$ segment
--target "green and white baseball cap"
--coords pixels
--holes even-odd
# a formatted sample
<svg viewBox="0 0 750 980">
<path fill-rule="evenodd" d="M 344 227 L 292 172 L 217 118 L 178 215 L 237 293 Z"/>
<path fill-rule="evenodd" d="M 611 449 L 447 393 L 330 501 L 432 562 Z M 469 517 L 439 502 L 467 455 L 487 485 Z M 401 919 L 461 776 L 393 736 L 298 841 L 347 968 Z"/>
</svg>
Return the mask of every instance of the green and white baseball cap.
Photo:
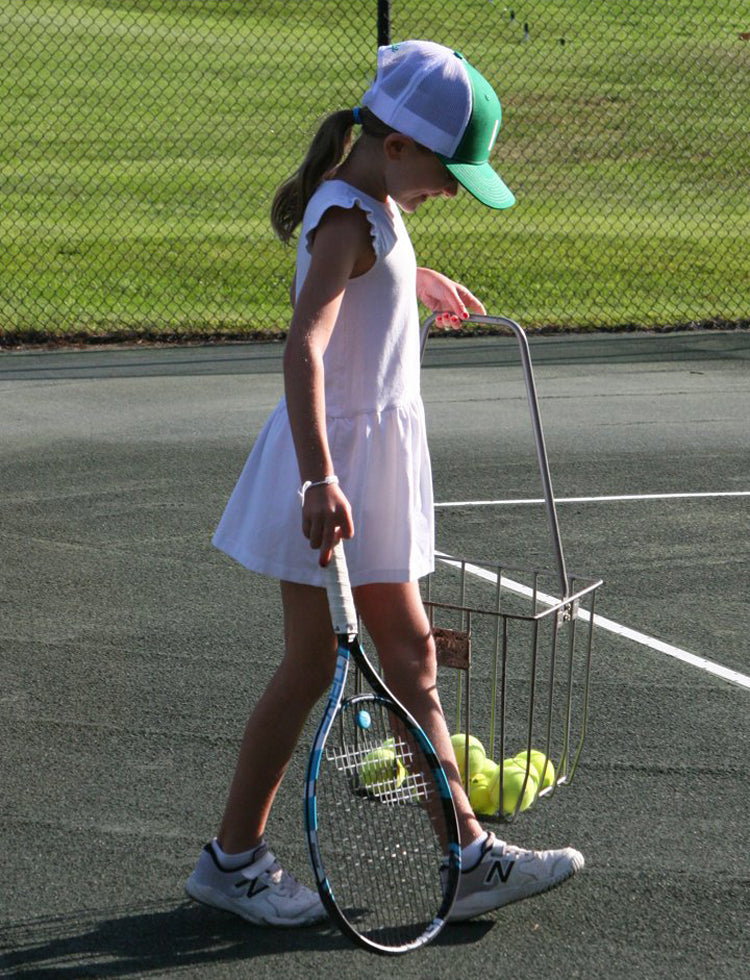
<svg viewBox="0 0 750 980">
<path fill-rule="evenodd" d="M 501 124 L 501 105 L 495 92 L 485 78 L 458 52 L 430 41 L 411 40 L 378 48 L 378 66 L 375 80 L 362 99 L 362 103 L 385 124 L 406 135 L 435 152 L 459 182 L 476 198 L 491 208 L 500 209 L 511 207 L 515 202 L 514 196 L 488 162 Z"/>
</svg>

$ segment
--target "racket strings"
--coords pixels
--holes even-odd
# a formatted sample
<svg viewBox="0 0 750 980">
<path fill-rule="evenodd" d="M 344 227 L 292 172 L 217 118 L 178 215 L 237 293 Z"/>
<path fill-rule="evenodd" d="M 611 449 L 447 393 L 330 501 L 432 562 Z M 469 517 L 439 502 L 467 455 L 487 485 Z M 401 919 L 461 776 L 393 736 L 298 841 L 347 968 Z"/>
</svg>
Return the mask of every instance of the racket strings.
<svg viewBox="0 0 750 980">
<path fill-rule="evenodd" d="M 444 854 L 440 830 L 435 826 L 440 807 L 433 804 L 437 791 L 429 762 L 414 737 L 405 732 L 402 720 L 382 707 L 372 711 L 372 724 L 365 733 L 356 723 L 357 712 L 348 709 L 344 701 L 340 718 L 330 731 L 318 780 L 318 842 L 328 878 L 335 886 L 334 900 L 346 918 L 359 933 L 390 947 L 416 940 L 433 921 L 443 901 L 443 887 L 440 870 Z"/>
<path fill-rule="evenodd" d="M 367 764 L 367 756 L 378 747 L 370 743 L 365 744 L 357 749 L 339 745 L 326 745 L 326 759 L 347 775 L 368 794 L 376 797 L 380 803 L 387 804 L 426 802 L 433 787 L 421 770 L 415 768 L 414 755 L 404 742 L 396 742 L 394 748 L 396 760 L 402 764 L 407 773 L 399 779 L 395 774 L 390 778 L 385 774 L 382 779 L 363 780 L 362 771 Z"/>
</svg>

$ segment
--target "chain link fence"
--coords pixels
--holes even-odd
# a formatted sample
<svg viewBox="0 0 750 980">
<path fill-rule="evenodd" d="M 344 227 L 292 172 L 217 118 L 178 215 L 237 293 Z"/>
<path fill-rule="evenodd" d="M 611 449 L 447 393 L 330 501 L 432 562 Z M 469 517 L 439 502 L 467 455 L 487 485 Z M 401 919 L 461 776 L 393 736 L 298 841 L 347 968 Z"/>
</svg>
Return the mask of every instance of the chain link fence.
<svg viewBox="0 0 750 980">
<path fill-rule="evenodd" d="M 320 118 L 332 109 L 355 105 L 374 73 L 379 5 L 375 0 L 0 0 L 0 133 L 3 261 L 0 270 L 0 343 L 48 339 L 275 335 L 286 330 L 294 251 L 274 239 L 267 216 L 273 191 L 296 166 Z M 733 0 L 460 0 L 393 0 L 389 10 L 392 38 L 423 37 L 457 47 L 481 70 L 500 94 L 505 118 L 493 161 L 519 201 L 509 212 L 489 212 L 463 193 L 455 201 L 433 201 L 408 220 L 419 259 L 469 284 L 492 312 L 510 315 L 530 327 L 748 325 L 750 201 L 750 3 Z"/>
</svg>

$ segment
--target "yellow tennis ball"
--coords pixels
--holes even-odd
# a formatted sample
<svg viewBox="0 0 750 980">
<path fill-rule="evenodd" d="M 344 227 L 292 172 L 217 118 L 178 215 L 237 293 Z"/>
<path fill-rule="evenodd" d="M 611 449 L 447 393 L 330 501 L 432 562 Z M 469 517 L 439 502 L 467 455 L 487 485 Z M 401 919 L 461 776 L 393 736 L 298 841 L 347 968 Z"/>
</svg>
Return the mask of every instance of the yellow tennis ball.
<svg viewBox="0 0 750 980">
<path fill-rule="evenodd" d="M 400 759 L 397 759 L 396 765 L 395 786 L 394 788 L 400 787 L 406 778 L 407 776 L 407 771 Z"/>
<path fill-rule="evenodd" d="M 552 762 L 539 750 L 532 749 L 530 753 L 524 751 L 517 754 L 514 758 L 525 770 L 527 766 L 527 758 L 530 758 L 530 763 L 532 770 L 536 772 L 540 789 L 545 789 L 553 785 L 555 781 L 555 771 Z"/>
<path fill-rule="evenodd" d="M 462 733 L 451 736 L 451 740 L 462 781 L 466 780 L 465 764 L 466 760 L 466 744 L 467 738 L 469 745 L 469 765 L 470 775 L 478 773 L 486 757 L 484 748 L 481 742 L 473 736 Z"/>
<path fill-rule="evenodd" d="M 480 772 L 475 775 L 471 776 L 469 786 L 469 800 L 474 811 L 478 814 L 489 814 L 493 812 L 492 806 L 489 793 L 489 781 L 486 775 Z"/>
<path fill-rule="evenodd" d="M 507 816 L 513 814 L 520 798 L 520 812 L 531 806 L 536 796 L 538 785 L 533 768 L 529 770 L 528 779 L 526 777 L 526 769 L 519 766 L 515 759 L 507 759 L 498 769 L 489 788 L 490 800 L 494 812 L 501 810 Z M 500 797 L 501 792 L 501 772 L 502 774 L 502 801 Z M 524 790 L 524 781 L 526 785 Z"/>
<path fill-rule="evenodd" d="M 396 788 L 402 784 L 405 777 L 405 769 L 393 750 L 385 747 L 380 747 L 373 750 L 366 755 L 359 767 L 359 777 L 364 787 L 373 788 L 378 792 L 385 792 Z"/>
<path fill-rule="evenodd" d="M 497 807 L 493 805 L 490 789 L 499 767 L 493 760 L 485 758 L 478 771 L 470 776 L 468 790 L 469 800 L 475 813 L 481 815 L 492 815 L 497 811 Z"/>
<path fill-rule="evenodd" d="M 451 742 L 456 754 L 465 749 L 465 744 L 468 739 L 469 746 L 477 749 L 481 751 L 482 755 L 486 755 L 484 747 L 479 739 L 472 735 L 464 733 L 457 733 L 451 736 Z"/>
</svg>

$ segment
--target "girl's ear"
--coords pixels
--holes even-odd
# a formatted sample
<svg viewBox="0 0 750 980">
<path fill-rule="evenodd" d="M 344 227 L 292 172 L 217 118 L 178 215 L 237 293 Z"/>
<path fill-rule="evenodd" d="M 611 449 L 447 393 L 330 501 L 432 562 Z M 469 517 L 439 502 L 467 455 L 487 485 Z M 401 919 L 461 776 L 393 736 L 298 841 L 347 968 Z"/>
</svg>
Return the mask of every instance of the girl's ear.
<svg viewBox="0 0 750 980">
<path fill-rule="evenodd" d="M 384 151 L 387 159 L 394 161 L 402 159 L 405 153 L 408 153 L 416 144 L 411 138 L 398 132 L 387 135 L 383 141 Z"/>
</svg>

